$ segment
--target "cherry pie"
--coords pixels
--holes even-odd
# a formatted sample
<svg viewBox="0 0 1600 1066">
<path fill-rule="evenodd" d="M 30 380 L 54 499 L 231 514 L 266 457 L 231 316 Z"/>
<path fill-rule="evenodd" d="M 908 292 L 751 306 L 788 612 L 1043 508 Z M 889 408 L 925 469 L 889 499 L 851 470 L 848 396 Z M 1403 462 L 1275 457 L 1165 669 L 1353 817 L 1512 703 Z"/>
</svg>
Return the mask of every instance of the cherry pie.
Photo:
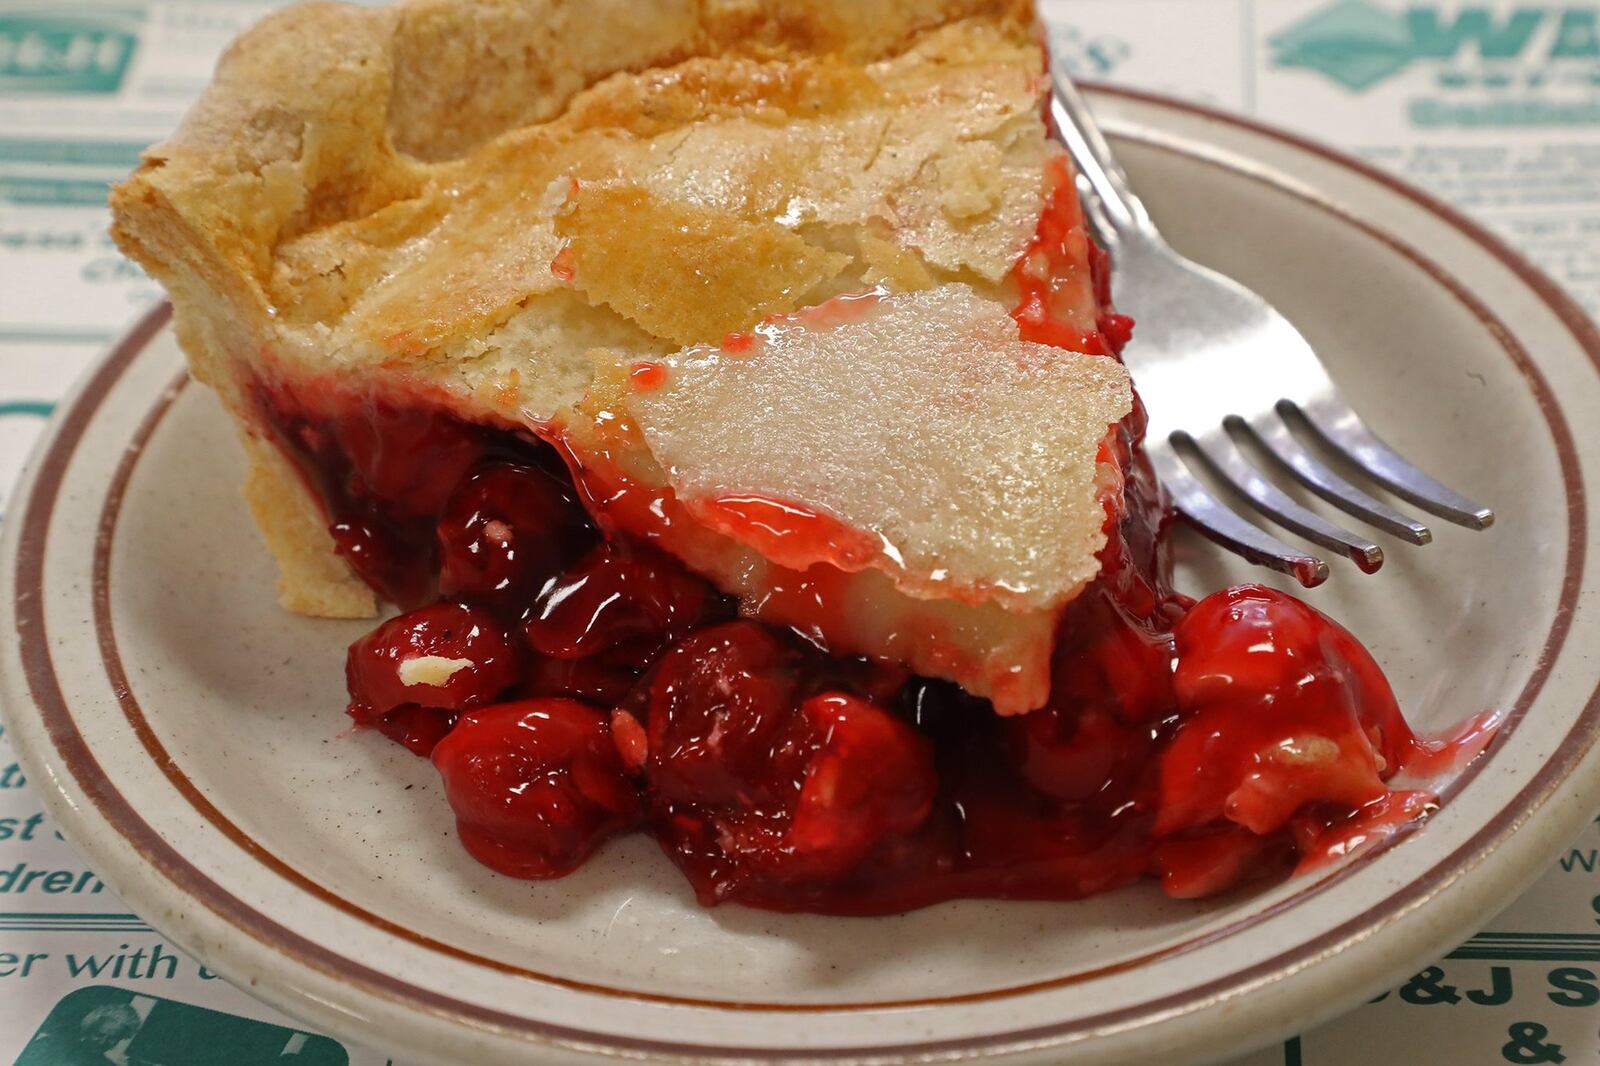
<svg viewBox="0 0 1600 1066">
<path fill-rule="evenodd" d="M 1027 0 L 520 0 L 408 0 L 383 11 L 316 4 L 276 14 L 235 43 L 185 125 L 113 193 L 116 240 L 168 287 L 194 375 L 214 388 L 238 422 L 252 464 L 245 493 L 280 570 L 279 600 L 300 614 L 350 618 L 402 610 L 349 648 L 349 715 L 435 764 L 471 855 L 512 877 L 558 878 L 617 833 L 651 832 L 707 902 L 839 913 L 890 913 L 955 897 L 1078 898 L 1155 874 L 1174 896 L 1197 897 L 1342 852 L 1419 819 L 1433 800 L 1386 785 L 1399 770 L 1451 754 L 1412 735 L 1375 661 L 1346 631 L 1305 605 L 1265 587 L 1233 588 L 1196 603 L 1170 589 L 1164 498 L 1141 451 L 1142 411 L 1118 355 L 1133 325 L 1111 309 L 1106 258 L 1086 233 L 1070 167 L 1043 120 L 1044 64 Z"/>
</svg>

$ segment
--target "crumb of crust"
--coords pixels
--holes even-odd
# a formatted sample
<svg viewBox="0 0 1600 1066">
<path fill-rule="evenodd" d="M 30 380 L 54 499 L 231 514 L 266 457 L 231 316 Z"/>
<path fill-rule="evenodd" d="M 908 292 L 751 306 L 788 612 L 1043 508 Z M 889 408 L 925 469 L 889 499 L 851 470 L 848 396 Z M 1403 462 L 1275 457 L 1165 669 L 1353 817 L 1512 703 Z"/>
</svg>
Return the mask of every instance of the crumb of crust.
<svg viewBox="0 0 1600 1066">
<path fill-rule="evenodd" d="M 456 674 L 475 665 L 472 659 L 446 657 L 434 655 L 423 655 L 402 660 L 399 665 L 398 676 L 402 686 L 443 686 Z"/>
</svg>

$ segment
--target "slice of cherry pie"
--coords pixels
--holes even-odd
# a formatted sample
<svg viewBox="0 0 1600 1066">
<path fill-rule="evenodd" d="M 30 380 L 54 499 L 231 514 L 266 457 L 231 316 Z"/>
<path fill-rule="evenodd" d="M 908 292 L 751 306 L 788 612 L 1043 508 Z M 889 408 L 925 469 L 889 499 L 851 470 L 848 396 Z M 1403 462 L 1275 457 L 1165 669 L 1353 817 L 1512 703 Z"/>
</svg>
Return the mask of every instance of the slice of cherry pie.
<svg viewBox="0 0 1600 1066">
<path fill-rule="evenodd" d="M 388 601 L 403 610 L 349 649 L 350 715 L 435 762 L 471 854 L 512 876 L 559 877 L 617 832 L 650 831 L 709 902 L 849 913 L 891 912 L 959 896 L 1074 898 L 1157 873 L 1174 895 L 1202 895 L 1381 836 L 1426 811 L 1428 798 L 1384 783 L 1430 748 L 1411 735 L 1377 666 L 1355 639 L 1311 609 L 1264 587 L 1233 588 L 1197 604 L 1169 589 L 1163 499 L 1140 449 L 1142 413 L 1117 354 L 1133 326 L 1111 310 L 1106 259 L 1086 233 L 1071 170 L 1043 121 L 1044 68 L 1031 6 L 1022 0 L 407 1 L 379 11 L 318 4 L 278 13 L 235 43 L 185 125 L 113 193 L 117 242 L 168 287 L 189 362 L 239 422 L 251 463 L 246 495 L 281 572 L 279 600 L 301 614 L 361 618 Z"/>
</svg>

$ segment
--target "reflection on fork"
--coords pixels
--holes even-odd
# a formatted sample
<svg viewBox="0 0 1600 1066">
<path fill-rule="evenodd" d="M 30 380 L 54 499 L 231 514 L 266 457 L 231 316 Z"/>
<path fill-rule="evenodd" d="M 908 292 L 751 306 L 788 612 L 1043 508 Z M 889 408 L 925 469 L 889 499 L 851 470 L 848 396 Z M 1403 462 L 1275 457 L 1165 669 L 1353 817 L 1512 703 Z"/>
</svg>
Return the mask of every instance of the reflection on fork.
<svg viewBox="0 0 1600 1066">
<path fill-rule="evenodd" d="M 1221 481 L 1268 518 L 1318 545 L 1351 558 L 1364 572 L 1375 572 L 1383 564 L 1383 550 L 1367 537 L 1348 530 L 1299 504 L 1247 457 L 1242 442 L 1264 450 L 1281 470 L 1344 511 L 1388 533 L 1421 546 L 1433 538 L 1427 525 L 1380 501 L 1330 468 L 1301 442 L 1312 438 L 1347 459 L 1374 481 L 1428 513 L 1479 531 L 1493 524 L 1493 512 L 1444 486 L 1386 445 L 1344 399 L 1304 336 L 1263 298 L 1229 278 L 1182 257 L 1165 242 L 1117 162 L 1082 97 L 1057 65 L 1051 115 L 1077 168 L 1086 211 L 1113 260 L 1120 305 L 1138 320 L 1137 332 L 1123 355 L 1150 413 L 1146 450 L 1179 512 L 1208 537 L 1247 560 L 1291 574 L 1305 586 L 1318 585 L 1328 577 L 1327 563 L 1270 535 L 1215 497 L 1197 475 L 1200 470 Z"/>
</svg>

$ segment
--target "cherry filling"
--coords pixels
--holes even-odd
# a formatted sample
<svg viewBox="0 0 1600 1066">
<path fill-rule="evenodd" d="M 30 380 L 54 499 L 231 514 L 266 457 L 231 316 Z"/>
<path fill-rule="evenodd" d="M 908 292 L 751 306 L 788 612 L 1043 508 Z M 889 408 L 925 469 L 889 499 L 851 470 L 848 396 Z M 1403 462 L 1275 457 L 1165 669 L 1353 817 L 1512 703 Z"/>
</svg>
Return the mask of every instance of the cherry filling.
<svg viewBox="0 0 1600 1066">
<path fill-rule="evenodd" d="M 1169 517 L 1141 449 L 1137 411 L 1108 445 L 1126 480 L 1099 577 L 1068 609 L 1060 627 L 1049 705 L 1027 716 L 1000 719 L 986 701 L 888 664 L 829 656 L 795 633 L 739 617 L 736 604 L 664 553 L 593 527 L 550 446 L 506 431 L 465 425 L 413 398 L 408 408 L 320 392 L 315 410 L 293 407 L 289 392 L 262 393 L 265 412 L 324 499 L 333 529 L 364 531 L 338 542 L 347 559 L 379 590 L 417 605 L 352 644 L 347 665 L 351 717 L 435 762 L 467 848 L 476 859 L 513 877 L 550 878 L 570 872 L 610 836 L 639 829 L 654 835 L 707 904 L 728 900 L 765 908 L 852 914 L 892 913 L 960 897 L 1072 899 L 1156 875 L 1171 895 L 1196 898 L 1343 854 L 1413 823 L 1430 809 L 1431 796 L 1390 790 L 1386 782 L 1408 765 L 1438 769 L 1450 754 L 1412 735 L 1376 662 L 1350 634 L 1300 601 L 1259 585 L 1228 589 L 1197 603 L 1170 592 L 1163 529 Z M 1482 727 L 1462 733 L 1461 752 L 1473 755 L 1487 739 Z"/>
<path fill-rule="evenodd" d="M 653 835 L 706 902 L 844 914 L 894 913 L 959 897 L 1070 900 L 1155 876 L 1171 896 L 1194 898 L 1346 854 L 1417 822 L 1433 805 L 1428 793 L 1391 791 L 1387 783 L 1407 766 L 1434 772 L 1482 751 L 1493 725 L 1479 720 L 1450 742 L 1420 741 L 1407 726 L 1376 662 L 1347 631 L 1301 602 L 1261 585 L 1229 589 L 1196 603 L 1171 591 L 1163 533 L 1170 517 L 1143 450 L 1140 406 L 1110 437 L 1104 458 L 1122 472 L 1123 492 L 1112 496 L 1100 577 L 1069 606 L 1059 628 L 1049 704 L 1028 716 L 1001 719 L 986 701 L 889 664 L 829 656 L 798 634 L 739 617 L 736 603 L 614 521 L 597 530 L 556 450 L 518 431 L 467 424 L 425 398 L 356 397 L 333 387 L 256 388 L 258 410 L 325 505 L 338 550 L 377 592 L 406 609 L 349 648 L 349 715 L 435 763 L 466 847 L 477 860 L 512 877 L 551 878 L 571 872 L 610 836 L 639 829 Z M 1086 239 L 1065 170 L 1055 176 L 1038 237 L 1014 273 L 1019 327 L 1027 338 L 1115 358 L 1131 324 L 1109 311 L 1104 258 Z M 1098 307 L 1072 309 L 1067 276 L 1088 269 Z M 584 486 L 587 501 L 605 517 L 623 505 Z"/>
</svg>

